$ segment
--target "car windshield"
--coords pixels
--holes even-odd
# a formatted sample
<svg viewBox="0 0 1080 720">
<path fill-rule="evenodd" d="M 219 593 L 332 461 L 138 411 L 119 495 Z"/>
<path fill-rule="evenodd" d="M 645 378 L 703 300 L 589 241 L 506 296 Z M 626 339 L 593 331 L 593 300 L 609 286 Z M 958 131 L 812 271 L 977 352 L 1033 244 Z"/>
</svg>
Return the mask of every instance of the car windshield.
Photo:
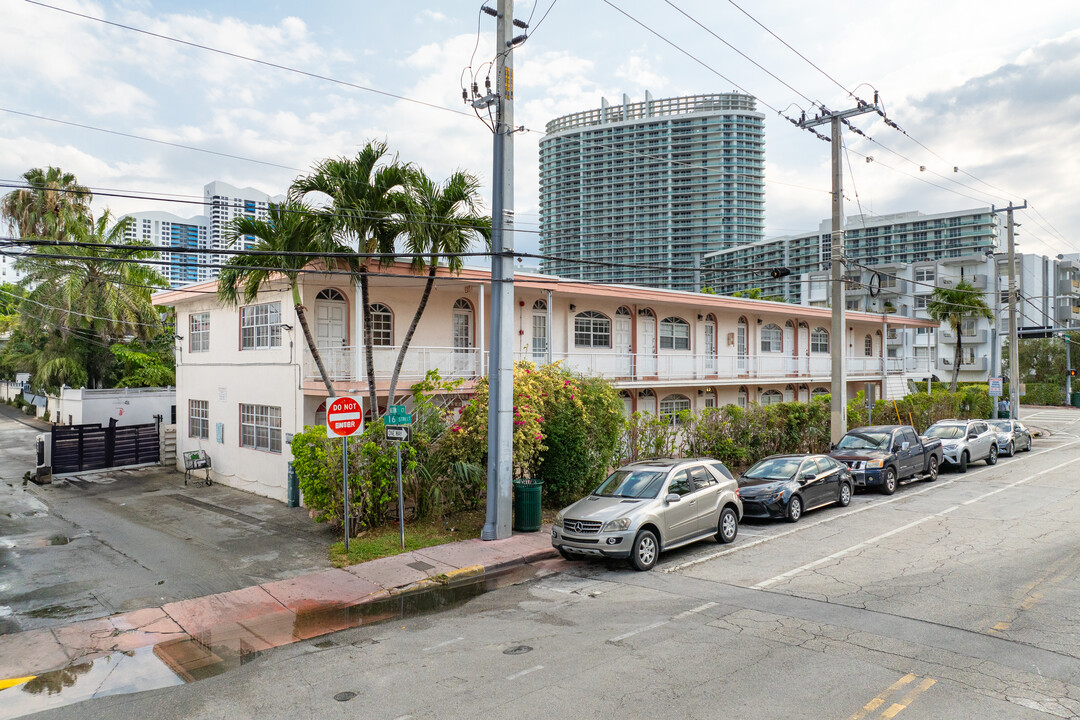
<svg viewBox="0 0 1080 720">
<path fill-rule="evenodd" d="M 800 457 L 781 457 L 762 460 L 749 469 L 742 477 L 748 479 L 789 480 L 795 475 L 802 461 Z"/>
<path fill-rule="evenodd" d="M 995 421 L 989 421 L 989 425 L 995 429 L 1001 431 L 1007 432 L 1012 430 L 1011 421 L 1005 420 L 997 420 Z"/>
<path fill-rule="evenodd" d="M 865 431 L 863 432 L 852 432 L 845 435 L 837 445 L 837 449 L 878 449 L 887 447 L 889 441 L 891 436 L 891 432 L 879 431 Z"/>
<path fill-rule="evenodd" d="M 944 439 L 957 439 L 965 437 L 965 427 L 956 425 L 936 425 L 929 428 L 925 434 L 928 437 L 934 437 Z"/>
<path fill-rule="evenodd" d="M 666 476 L 666 471 L 650 470 L 618 470 L 613 473 L 594 491 L 593 495 L 608 497 L 643 498 L 655 498 L 658 494 Z"/>
</svg>

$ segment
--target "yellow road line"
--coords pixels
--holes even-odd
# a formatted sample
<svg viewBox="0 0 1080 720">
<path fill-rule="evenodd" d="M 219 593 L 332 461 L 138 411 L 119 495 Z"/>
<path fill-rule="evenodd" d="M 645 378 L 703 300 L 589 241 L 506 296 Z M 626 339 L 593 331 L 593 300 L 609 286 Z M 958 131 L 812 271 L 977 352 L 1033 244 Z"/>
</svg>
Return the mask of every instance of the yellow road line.
<svg viewBox="0 0 1080 720">
<path fill-rule="evenodd" d="M 0 680 L 0 690 L 2 690 L 22 684 L 34 679 L 37 676 L 26 676 L 23 677 Z"/>
<path fill-rule="evenodd" d="M 884 718 L 893 718 L 904 709 L 920 694 L 936 683 L 936 680 L 926 678 L 914 688 L 898 703 L 893 704 L 880 715 Z"/>
<path fill-rule="evenodd" d="M 912 682 L 917 676 L 910 673 L 901 678 L 879 695 L 866 704 L 862 709 L 851 716 L 847 720 L 861 720 L 870 713 L 876 710 L 883 705 L 887 697 L 901 688 Z"/>
</svg>

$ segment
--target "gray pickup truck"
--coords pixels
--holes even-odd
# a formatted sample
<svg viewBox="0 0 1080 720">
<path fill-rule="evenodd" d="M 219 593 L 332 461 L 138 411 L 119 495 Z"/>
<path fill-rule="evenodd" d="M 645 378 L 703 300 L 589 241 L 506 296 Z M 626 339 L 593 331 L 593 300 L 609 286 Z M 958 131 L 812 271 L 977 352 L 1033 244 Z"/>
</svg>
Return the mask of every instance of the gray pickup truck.
<svg viewBox="0 0 1080 720">
<path fill-rule="evenodd" d="M 932 481 L 937 479 L 943 456 L 941 439 L 920 438 L 912 426 L 904 425 L 882 425 L 856 428 L 849 431 L 832 449 L 829 455 L 849 467 L 856 487 L 877 487 L 885 494 L 893 494 L 900 482 L 911 479 L 924 479 Z"/>
</svg>

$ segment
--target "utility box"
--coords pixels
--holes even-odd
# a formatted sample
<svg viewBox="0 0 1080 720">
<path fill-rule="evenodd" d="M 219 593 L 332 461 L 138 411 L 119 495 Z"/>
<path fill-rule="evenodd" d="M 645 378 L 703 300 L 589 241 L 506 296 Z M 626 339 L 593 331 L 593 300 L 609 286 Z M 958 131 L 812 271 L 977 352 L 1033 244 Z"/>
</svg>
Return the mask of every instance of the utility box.
<svg viewBox="0 0 1080 720">
<path fill-rule="evenodd" d="M 37 434 L 36 441 L 36 468 L 33 474 L 33 481 L 37 484 L 47 484 L 51 483 L 52 477 L 52 465 L 51 458 L 52 450 L 51 445 L 52 433 Z"/>
</svg>

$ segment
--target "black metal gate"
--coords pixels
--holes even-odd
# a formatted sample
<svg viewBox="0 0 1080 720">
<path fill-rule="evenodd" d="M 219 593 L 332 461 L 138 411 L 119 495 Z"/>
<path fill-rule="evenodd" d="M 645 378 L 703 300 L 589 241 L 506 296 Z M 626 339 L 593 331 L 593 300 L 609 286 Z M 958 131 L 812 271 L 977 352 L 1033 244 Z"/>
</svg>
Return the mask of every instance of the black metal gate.
<svg viewBox="0 0 1080 720">
<path fill-rule="evenodd" d="M 67 426 L 54 426 L 52 433 L 52 469 L 54 474 L 93 470 L 159 461 L 159 442 L 157 425 L 153 423 L 119 427 L 113 419 L 108 427 L 103 427 L 99 424 L 90 424 Z"/>
</svg>

